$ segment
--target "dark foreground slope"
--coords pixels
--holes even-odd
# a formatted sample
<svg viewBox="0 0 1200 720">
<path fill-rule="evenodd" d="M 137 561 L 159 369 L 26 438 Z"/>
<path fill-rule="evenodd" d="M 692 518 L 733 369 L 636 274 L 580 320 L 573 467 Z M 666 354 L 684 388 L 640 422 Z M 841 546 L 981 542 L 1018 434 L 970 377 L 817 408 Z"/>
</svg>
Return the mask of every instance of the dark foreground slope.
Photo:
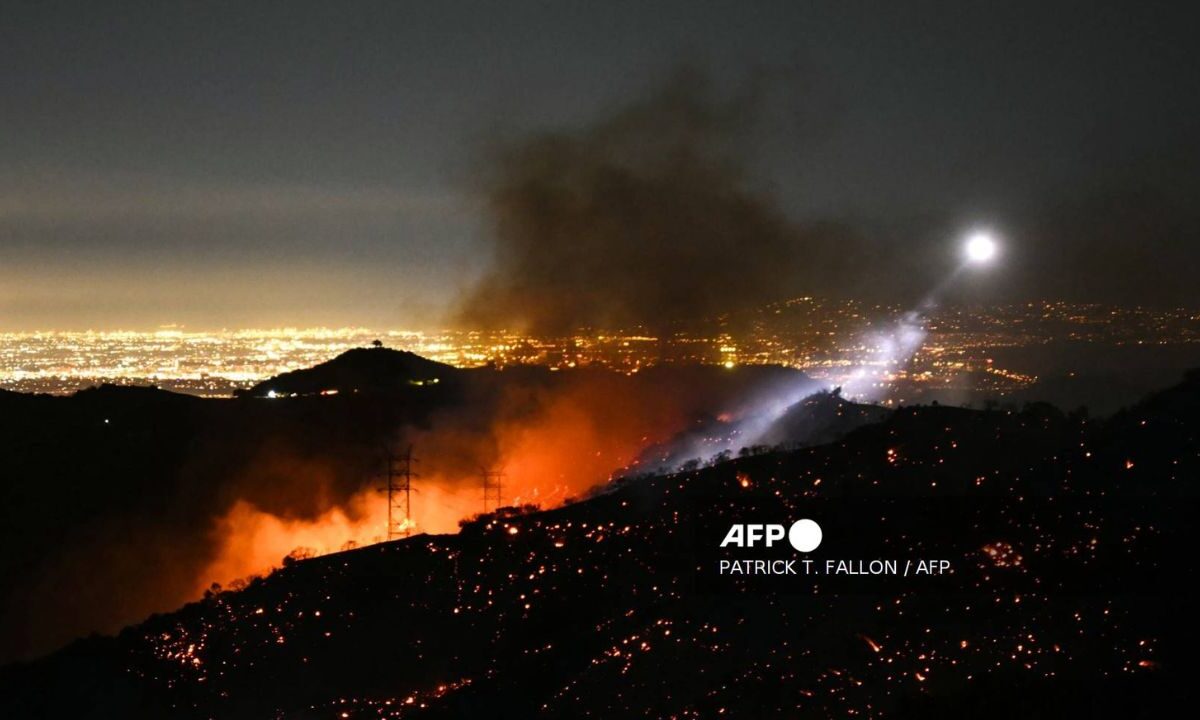
<svg viewBox="0 0 1200 720">
<path fill-rule="evenodd" d="M 1171 717 L 1193 699 L 1195 480 L 1200 457 L 1200 383 L 1193 379 L 1101 425 L 1037 406 L 1019 414 L 930 407 L 904 410 L 828 446 L 744 458 L 689 473 L 619 484 L 608 494 L 551 512 L 482 519 L 456 536 L 423 536 L 297 563 L 239 592 L 227 592 L 125 630 L 117 637 L 82 641 L 47 659 L 3 671 L 0 699 L 5 717 L 353 718 L 384 717 Z M 719 559 L 772 557 L 816 560 L 950 560 L 948 576 L 720 578 Z M 720 550 L 717 546 L 732 522 L 788 522 L 803 516 L 820 521 L 824 543 L 807 557 L 787 550 Z"/>
</svg>

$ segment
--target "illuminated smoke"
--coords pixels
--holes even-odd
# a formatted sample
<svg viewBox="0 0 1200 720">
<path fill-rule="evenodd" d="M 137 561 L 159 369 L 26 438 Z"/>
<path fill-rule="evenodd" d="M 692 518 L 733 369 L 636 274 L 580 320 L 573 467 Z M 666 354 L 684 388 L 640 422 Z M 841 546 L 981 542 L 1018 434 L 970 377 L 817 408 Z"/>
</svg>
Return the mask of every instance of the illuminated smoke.
<svg viewBox="0 0 1200 720">
<path fill-rule="evenodd" d="M 920 349 L 926 335 L 923 315 L 917 311 L 905 312 L 888 330 L 868 334 L 864 339 L 865 349 L 857 364 L 840 384 L 846 397 L 868 401 L 879 400 L 884 396 L 896 373 L 903 370 Z"/>
<path fill-rule="evenodd" d="M 197 575 L 197 593 L 213 582 L 224 584 L 269 570 L 280 565 L 284 557 L 294 552 L 317 555 L 379 541 L 386 522 L 386 506 L 379 502 L 378 494 L 367 491 L 351 499 L 344 507 L 336 506 L 313 518 L 287 518 L 265 511 L 244 500 L 237 501 L 230 510 L 216 521 L 213 531 L 216 547 L 214 559 Z"/>
<path fill-rule="evenodd" d="M 882 399 L 898 373 L 903 372 L 921 348 L 926 336 L 925 324 L 929 313 L 937 307 L 945 293 L 952 289 L 979 259 L 967 256 L 932 288 L 914 310 L 907 311 L 886 330 L 867 334 L 862 341 L 864 349 L 851 370 L 839 383 L 847 397 L 870 402 Z M 994 245 L 988 253 L 988 259 L 995 251 Z"/>
</svg>

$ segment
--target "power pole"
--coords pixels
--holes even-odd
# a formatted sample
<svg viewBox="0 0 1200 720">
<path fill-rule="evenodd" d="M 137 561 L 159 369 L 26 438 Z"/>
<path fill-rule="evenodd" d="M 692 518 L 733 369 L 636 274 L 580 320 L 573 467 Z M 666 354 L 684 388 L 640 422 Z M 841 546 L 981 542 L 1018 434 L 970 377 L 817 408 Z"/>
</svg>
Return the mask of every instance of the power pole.
<svg viewBox="0 0 1200 720">
<path fill-rule="evenodd" d="M 412 455 L 411 443 L 403 454 L 395 454 L 389 446 L 387 451 L 386 466 L 387 485 L 380 491 L 386 491 L 388 508 L 387 529 L 387 539 L 392 540 L 410 536 L 413 524 L 411 520 L 411 507 L 412 479 L 419 476 L 412 469 L 414 463 L 419 462 Z"/>
<path fill-rule="evenodd" d="M 489 503 L 492 510 L 496 509 L 502 506 L 503 502 L 503 481 L 506 475 L 503 471 L 481 468 L 483 483 L 483 513 L 489 512 Z"/>
</svg>

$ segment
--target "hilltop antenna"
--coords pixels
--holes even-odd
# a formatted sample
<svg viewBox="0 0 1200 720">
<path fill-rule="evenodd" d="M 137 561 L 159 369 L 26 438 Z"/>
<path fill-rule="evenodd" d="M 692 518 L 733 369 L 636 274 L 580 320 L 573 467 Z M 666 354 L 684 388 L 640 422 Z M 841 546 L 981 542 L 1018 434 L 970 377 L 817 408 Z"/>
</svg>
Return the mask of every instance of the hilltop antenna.
<svg viewBox="0 0 1200 720">
<path fill-rule="evenodd" d="M 396 454 L 389 448 L 387 452 L 387 486 L 380 491 L 386 491 L 388 508 L 387 529 L 387 540 L 391 540 L 410 537 L 413 525 L 411 518 L 411 483 L 413 478 L 418 476 L 412 469 L 413 464 L 419 461 L 412 456 L 412 446 L 411 443 L 403 454 Z"/>
<path fill-rule="evenodd" d="M 483 513 L 489 512 L 489 503 L 493 510 L 502 506 L 503 481 L 506 475 L 503 471 L 481 468 L 481 474 L 483 482 Z"/>
</svg>

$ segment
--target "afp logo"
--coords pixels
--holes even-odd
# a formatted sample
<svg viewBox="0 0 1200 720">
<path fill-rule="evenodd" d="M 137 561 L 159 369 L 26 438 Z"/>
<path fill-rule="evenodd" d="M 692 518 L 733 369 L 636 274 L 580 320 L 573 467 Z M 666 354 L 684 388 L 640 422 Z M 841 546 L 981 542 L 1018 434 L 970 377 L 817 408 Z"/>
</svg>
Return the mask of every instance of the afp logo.
<svg viewBox="0 0 1200 720">
<path fill-rule="evenodd" d="M 786 536 L 789 542 L 799 552 L 810 552 L 816 549 L 822 541 L 822 530 L 816 522 L 810 519 L 797 520 L 787 531 L 782 524 L 736 524 L 732 525 L 720 545 L 722 548 L 730 546 L 742 548 L 750 548 L 758 546 L 771 547 Z"/>
</svg>

